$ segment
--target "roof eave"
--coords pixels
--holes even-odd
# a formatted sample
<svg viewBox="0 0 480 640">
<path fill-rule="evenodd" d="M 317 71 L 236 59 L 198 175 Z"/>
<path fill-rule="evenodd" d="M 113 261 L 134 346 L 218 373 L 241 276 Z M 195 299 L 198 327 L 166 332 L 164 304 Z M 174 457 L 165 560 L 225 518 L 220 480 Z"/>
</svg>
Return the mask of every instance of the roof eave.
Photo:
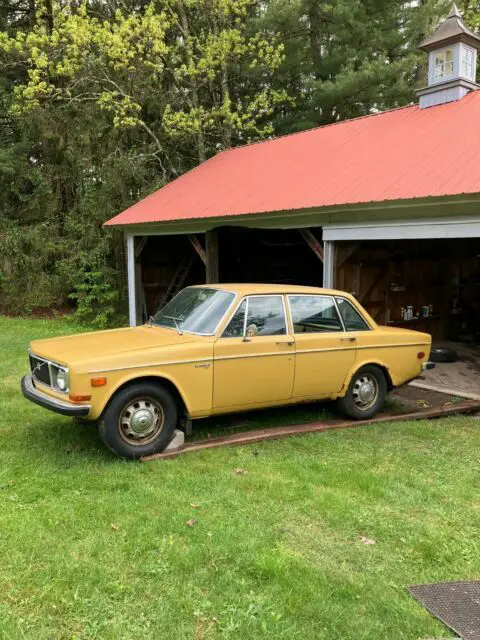
<svg viewBox="0 0 480 640">
<path fill-rule="evenodd" d="M 315 226 L 322 226 L 333 222 L 360 219 L 393 219 L 403 217 L 442 217 L 478 214 L 480 207 L 480 192 L 474 193 L 395 200 L 328 206 L 296 210 L 286 210 L 212 217 L 138 223 L 109 225 L 110 228 L 122 231 L 132 235 L 175 235 L 193 233 L 202 233 L 220 227 L 268 228 L 275 229 L 305 228 Z"/>
</svg>

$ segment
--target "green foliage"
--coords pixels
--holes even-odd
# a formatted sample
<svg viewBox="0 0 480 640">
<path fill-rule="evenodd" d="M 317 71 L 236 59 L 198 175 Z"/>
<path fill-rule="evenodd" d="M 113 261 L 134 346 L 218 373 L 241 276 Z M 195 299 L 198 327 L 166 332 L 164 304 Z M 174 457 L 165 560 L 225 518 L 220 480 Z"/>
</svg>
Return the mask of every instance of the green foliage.
<svg viewBox="0 0 480 640">
<path fill-rule="evenodd" d="M 123 235 L 102 230 L 104 221 L 223 148 L 405 104 L 414 99 L 414 88 L 425 81 L 425 55 L 415 50 L 421 38 L 432 31 L 449 10 L 449 0 L 426 0 L 416 3 L 393 0 L 333 0 L 323 3 L 313 0 L 123 0 L 68 2 L 64 0 L 17 0 L 0 8 L 0 309 L 17 312 L 45 307 L 78 306 L 81 317 L 98 315 L 101 325 L 116 316 L 115 306 L 124 311 L 126 302 Z M 463 0 L 463 10 L 472 27 L 480 27 L 478 0 Z"/>
<path fill-rule="evenodd" d="M 108 280 L 107 274 L 103 271 L 84 272 L 84 281 L 77 284 L 76 291 L 70 294 L 70 298 L 77 302 L 76 317 L 80 322 L 83 321 L 93 320 L 93 324 L 99 327 L 106 327 L 117 320 L 116 312 L 119 295 L 117 291 Z"/>
</svg>

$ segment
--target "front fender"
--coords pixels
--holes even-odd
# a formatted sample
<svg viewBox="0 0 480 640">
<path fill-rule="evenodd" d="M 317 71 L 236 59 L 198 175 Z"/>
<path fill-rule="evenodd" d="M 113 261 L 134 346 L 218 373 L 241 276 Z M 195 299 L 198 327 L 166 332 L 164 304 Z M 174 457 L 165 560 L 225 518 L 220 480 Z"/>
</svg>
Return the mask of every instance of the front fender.
<svg viewBox="0 0 480 640">
<path fill-rule="evenodd" d="M 137 381 L 154 378 L 160 380 L 166 380 L 176 388 L 186 408 L 188 415 L 192 417 L 202 417 L 210 414 L 212 407 L 213 363 L 206 363 L 200 365 L 193 363 L 166 366 L 161 368 L 138 368 L 125 371 L 106 372 L 107 385 L 103 387 L 92 389 L 92 408 L 89 418 L 96 419 L 100 417 L 111 398 L 125 385 Z"/>
</svg>

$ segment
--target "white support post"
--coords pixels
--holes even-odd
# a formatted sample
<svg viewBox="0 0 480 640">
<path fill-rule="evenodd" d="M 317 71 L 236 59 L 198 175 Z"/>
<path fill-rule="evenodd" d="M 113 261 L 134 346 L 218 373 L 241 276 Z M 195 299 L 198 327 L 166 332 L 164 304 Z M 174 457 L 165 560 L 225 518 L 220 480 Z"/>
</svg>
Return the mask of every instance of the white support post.
<svg viewBox="0 0 480 640">
<path fill-rule="evenodd" d="M 335 253 L 334 250 L 334 241 L 329 241 L 325 240 L 323 243 L 324 258 L 323 269 L 323 288 L 333 288 L 334 284 L 334 267 L 335 269 L 334 258 Z"/>
<path fill-rule="evenodd" d="M 136 289 L 135 266 L 135 237 L 129 233 L 127 236 L 127 268 L 128 290 L 129 320 L 130 327 L 135 327 L 137 323 L 136 314 Z"/>
</svg>

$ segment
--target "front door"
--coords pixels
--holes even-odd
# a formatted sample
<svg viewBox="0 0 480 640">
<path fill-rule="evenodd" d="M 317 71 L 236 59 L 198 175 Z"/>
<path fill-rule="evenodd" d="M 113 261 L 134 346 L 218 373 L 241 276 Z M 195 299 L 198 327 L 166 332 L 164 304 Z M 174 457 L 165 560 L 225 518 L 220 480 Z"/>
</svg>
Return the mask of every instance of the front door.
<svg viewBox="0 0 480 640">
<path fill-rule="evenodd" d="M 288 299 L 296 344 L 296 367 L 293 399 L 317 398 L 339 392 L 344 385 L 347 375 L 355 363 L 356 355 L 356 337 L 344 331 L 334 300 L 331 296 L 313 295 L 289 295 Z"/>
<path fill-rule="evenodd" d="M 290 400 L 293 389 L 295 357 L 295 344 L 293 336 L 288 333 L 283 296 L 278 295 L 249 297 L 243 300 L 221 337 L 216 340 L 214 347 L 214 377 L 213 412 L 234 411 L 240 409 L 282 404 Z"/>
</svg>

